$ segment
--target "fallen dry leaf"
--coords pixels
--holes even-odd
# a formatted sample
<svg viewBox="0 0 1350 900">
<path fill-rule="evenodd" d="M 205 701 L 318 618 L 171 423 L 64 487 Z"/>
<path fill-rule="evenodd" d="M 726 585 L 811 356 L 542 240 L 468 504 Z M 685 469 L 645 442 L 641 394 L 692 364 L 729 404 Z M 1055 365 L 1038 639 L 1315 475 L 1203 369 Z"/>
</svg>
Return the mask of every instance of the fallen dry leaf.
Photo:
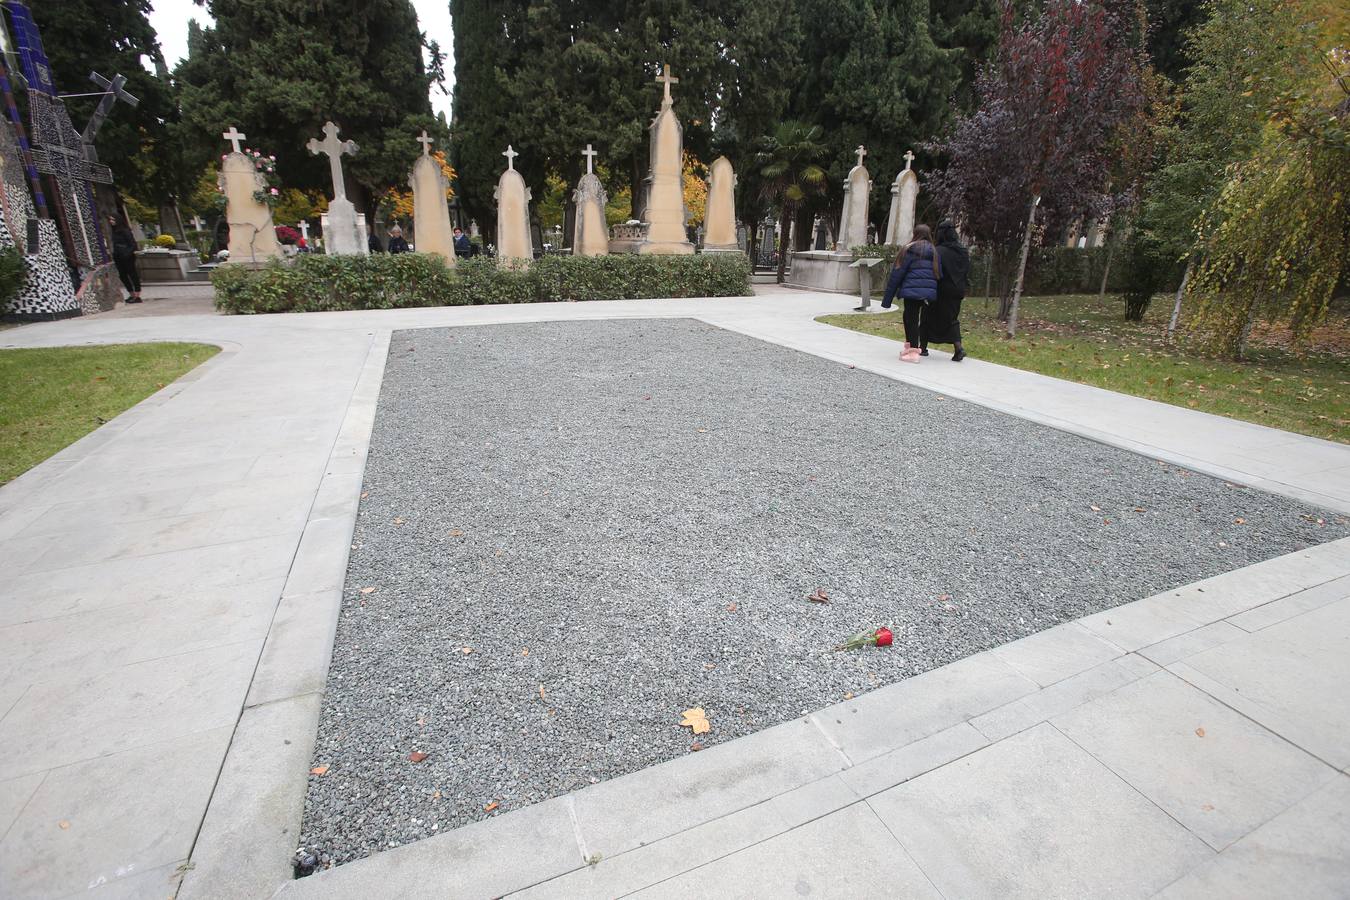
<svg viewBox="0 0 1350 900">
<path fill-rule="evenodd" d="M 442 799 L 442 792 L 438 789 L 433 793 L 432 800 L 438 801 Z"/>
<path fill-rule="evenodd" d="M 70 822 L 67 820 L 61 820 L 58 824 L 59 828 L 63 830 L 68 830 L 70 827 Z"/>
<path fill-rule="evenodd" d="M 498 801 L 494 801 L 484 807 L 484 812 L 490 812 L 498 808 L 500 804 Z"/>
<path fill-rule="evenodd" d="M 693 734 L 697 735 L 706 733 L 711 730 L 711 726 L 706 716 L 705 711 L 701 708 L 691 708 L 683 712 L 683 717 L 680 723 L 680 727 L 690 727 Z"/>
<path fill-rule="evenodd" d="M 473 648 L 467 647 L 460 648 L 460 652 L 465 655 L 468 655 L 474 652 Z"/>
<path fill-rule="evenodd" d="M 1206 803 L 1201 806 L 1202 811 L 1212 811 L 1216 808 L 1212 804 Z"/>
<path fill-rule="evenodd" d="M 426 726 L 426 721 L 425 716 L 419 716 L 415 723 L 421 726 Z"/>
<path fill-rule="evenodd" d="M 1137 506 L 1133 508 L 1133 511 L 1138 512 L 1146 512 L 1145 508 Z"/>
<path fill-rule="evenodd" d="M 1205 737 L 1205 729 L 1202 727 L 1196 727 L 1195 733 L 1197 736 L 1202 738 Z"/>
<path fill-rule="evenodd" d="M 716 668 L 715 664 L 709 663 L 704 663 L 704 670 L 712 670 Z"/>
<path fill-rule="evenodd" d="M 699 433 L 707 433 L 708 429 L 704 428 L 698 428 L 697 431 Z"/>
<path fill-rule="evenodd" d="M 1090 505 L 1090 509 L 1093 511 L 1101 511 L 1100 507 L 1096 505 Z"/>
<path fill-rule="evenodd" d="M 703 750 L 703 745 L 698 742 L 694 742 L 689 748 L 691 752 L 697 752 Z"/>
<path fill-rule="evenodd" d="M 1246 523 L 1246 519 L 1240 517 L 1234 519 L 1234 524 L 1242 525 Z"/>
<path fill-rule="evenodd" d="M 404 524 L 405 520 L 401 517 L 395 517 L 393 520 L 393 524 L 398 525 Z"/>
<path fill-rule="evenodd" d="M 376 592 L 377 588 L 373 586 L 368 586 L 360 589 L 360 593 L 366 595 Z"/>
<path fill-rule="evenodd" d="M 539 696 L 541 701 L 545 700 L 545 686 L 541 683 L 539 686 Z"/>
<path fill-rule="evenodd" d="M 428 758 L 429 754 L 421 751 L 412 751 L 409 755 L 409 760 L 414 763 L 418 763 Z"/>
<path fill-rule="evenodd" d="M 818 588 L 815 592 L 807 597 L 808 600 L 815 603 L 829 603 L 830 601 L 828 593 L 822 588 Z"/>
<path fill-rule="evenodd" d="M 524 657 L 528 656 L 530 652 L 528 648 L 523 648 L 520 655 Z"/>
<path fill-rule="evenodd" d="M 455 537 L 461 537 L 466 533 L 460 529 L 452 529 L 449 533 L 450 536 Z"/>
<path fill-rule="evenodd" d="M 368 491 L 363 491 L 360 496 L 361 499 L 365 499 L 368 497 L 370 492 L 367 490 Z"/>
<path fill-rule="evenodd" d="M 853 692 L 846 692 L 844 695 L 844 699 L 849 700 L 853 699 L 854 695 Z"/>
<path fill-rule="evenodd" d="M 314 766 L 310 771 L 310 775 L 322 776 L 326 774 L 330 767 L 329 765 Z"/>
<path fill-rule="evenodd" d="M 1111 525 L 1111 520 L 1108 518 L 1104 519 L 1103 520 L 1103 524 L 1107 525 Z"/>
<path fill-rule="evenodd" d="M 735 612 L 738 608 L 736 603 L 733 602 L 726 607 L 727 612 Z"/>
<path fill-rule="evenodd" d="M 951 599 L 951 595 L 944 593 L 937 598 L 938 601 L 947 601 Z"/>
</svg>

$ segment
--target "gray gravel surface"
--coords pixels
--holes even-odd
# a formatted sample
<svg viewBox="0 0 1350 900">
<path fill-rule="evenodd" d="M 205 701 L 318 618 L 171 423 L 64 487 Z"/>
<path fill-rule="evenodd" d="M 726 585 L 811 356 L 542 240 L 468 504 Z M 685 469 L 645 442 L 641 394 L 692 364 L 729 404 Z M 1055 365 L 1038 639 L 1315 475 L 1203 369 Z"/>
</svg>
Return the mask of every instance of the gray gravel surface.
<svg viewBox="0 0 1350 900">
<path fill-rule="evenodd" d="M 1345 519 L 837 364 L 686 320 L 624 320 L 421 330 L 394 333 L 380 400 L 313 765 L 329 769 L 310 780 L 301 841 L 338 864 L 686 754 L 695 740 L 678 722 L 683 709 L 701 705 L 714 725 L 703 746 L 727 741 L 1061 622 L 1346 534 Z M 895 629 L 895 647 L 837 654 L 829 648 L 851 633 L 881 625 Z M 804 599 L 819 587 L 830 593 L 828 606 Z"/>
</svg>

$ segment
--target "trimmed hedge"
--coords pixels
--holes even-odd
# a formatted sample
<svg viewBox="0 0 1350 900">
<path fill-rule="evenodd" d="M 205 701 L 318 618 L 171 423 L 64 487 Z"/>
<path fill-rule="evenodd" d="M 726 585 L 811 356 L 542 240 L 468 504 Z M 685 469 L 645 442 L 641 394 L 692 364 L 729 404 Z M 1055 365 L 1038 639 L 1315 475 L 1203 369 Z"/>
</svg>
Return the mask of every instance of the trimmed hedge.
<svg viewBox="0 0 1350 900">
<path fill-rule="evenodd" d="M 410 253 L 363 256 L 301 255 L 292 262 L 274 261 L 258 270 L 226 265 L 212 272 L 216 307 L 226 313 L 245 314 L 542 302 L 749 295 L 750 263 L 744 254 L 723 253 L 686 256 L 644 256 L 624 253 L 600 257 L 545 256 L 523 269 L 509 267 L 492 258 L 465 258 L 450 269 L 435 255 Z"/>
</svg>

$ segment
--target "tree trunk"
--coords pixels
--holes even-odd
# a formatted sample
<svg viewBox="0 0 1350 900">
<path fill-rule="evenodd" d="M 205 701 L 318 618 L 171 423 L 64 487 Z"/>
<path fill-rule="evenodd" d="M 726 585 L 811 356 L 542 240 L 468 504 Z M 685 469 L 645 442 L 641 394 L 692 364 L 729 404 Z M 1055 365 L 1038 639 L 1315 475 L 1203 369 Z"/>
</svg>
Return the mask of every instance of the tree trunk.
<svg viewBox="0 0 1350 900">
<path fill-rule="evenodd" d="M 986 310 L 992 295 L 992 278 L 994 266 L 994 256 L 991 249 L 991 251 L 986 252 L 986 283 L 985 290 Z"/>
<path fill-rule="evenodd" d="M 1171 345 L 1177 327 L 1185 291 L 1192 273 L 1196 260 L 1195 254 L 1192 253 L 1188 258 L 1187 264 L 1180 284 L 1176 292 L 1174 305 L 1166 332 L 1166 342 Z"/>
<path fill-rule="evenodd" d="M 1104 301 L 1111 267 L 1116 247 L 1116 233 L 1113 228 L 1108 236 L 1107 244 L 1108 256 L 1103 271 L 1099 292 L 1099 300 Z"/>
<path fill-rule="evenodd" d="M 785 201 L 780 217 L 779 259 L 777 269 L 777 284 L 785 283 L 785 271 L 790 247 L 792 214 L 790 206 Z"/>
<path fill-rule="evenodd" d="M 642 220 L 644 216 L 646 207 L 646 186 L 640 153 L 634 153 L 632 160 L 632 178 L 630 196 L 630 218 L 636 220 Z"/>
<path fill-rule="evenodd" d="M 1032 237 L 1036 209 L 1040 201 L 1040 195 L 1036 194 L 1031 201 L 1027 223 L 1021 249 L 1016 279 L 1011 301 L 1009 307 L 1006 333 L 1009 338 L 1015 338 L 1020 301 L 1023 288 L 1025 271 Z"/>
<path fill-rule="evenodd" d="M 1235 339 L 1233 350 L 1234 359 L 1241 361 L 1246 361 L 1246 346 L 1255 321 L 1258 304 L 1258 296 L 1253 292 L 1248 302 L 1243 323 Z"/>
</svg>

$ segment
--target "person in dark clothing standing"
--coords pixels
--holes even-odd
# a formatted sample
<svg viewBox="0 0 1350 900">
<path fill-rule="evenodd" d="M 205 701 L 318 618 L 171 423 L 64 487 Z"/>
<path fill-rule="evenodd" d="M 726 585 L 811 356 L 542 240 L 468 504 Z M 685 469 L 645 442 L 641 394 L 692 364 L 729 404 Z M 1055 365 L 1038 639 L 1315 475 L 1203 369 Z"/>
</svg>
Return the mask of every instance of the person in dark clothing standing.
<svg viewBox="0 0 1350 900">
<path fill-rule="evenodd" d="M 412 251 L 407 241 L 403 238 L 400 226 L 395 225 L 389 230 L 388 252 L 391 254 L 406 253 Z"/>
<path fill-rule="evenodd" d="M 921 224 L 914 228 L 914 239 L 898 253 L 880 307 L 890 309 L 894 297 L 898 295 L 903 301 L 903 321 L 906 338 L 900 359 L 907 362 L 918 362 L 920 354 L 921 321 L 925 308 L 936 300 L 941 268 L 937 252 L 932 242 L 932 234 L 928 226 Z"/>
<path fill-rule="evenodd" d="M 135 254 L 138 248 L 136 239 L 129 226 L 115 216 L 109 216 L 107 220 L 111 230 L 112 240 L 113 260 L 120 278 L 129 295 L 126 299 L 126 303 L 142 303 L 140 278 L 136 266 Z"/>
<path fill-rule="evenodd" d="M 454 250 L 457 257 L 468 257 L 473 255 L 474 251 L 473 246 L 469 238 L 460 227 L 455 227 L 453 231 Z"/>
<path fill-rule="evenodd" d="M 379 237 L 373 231 L 368 234 L 368 249 L 369 253 L 384 253 L 384 247 L 381 243 Z"/>
<path fill-rule="evenodd" d="M 961 306 L 966 290 L 971 265 L 968 249 L 960 242 L 954 223 L 945 220 L 936 230 L 936 243 L 941 272 L 937 287 L 937 300 L 924 311 L 921 332 L 921 355 L 926 356 L 928 343 L 950 343 L 954 345 L 953 361 L 958 362 L 965 358 L 959 324 Z"/>
</svg>

